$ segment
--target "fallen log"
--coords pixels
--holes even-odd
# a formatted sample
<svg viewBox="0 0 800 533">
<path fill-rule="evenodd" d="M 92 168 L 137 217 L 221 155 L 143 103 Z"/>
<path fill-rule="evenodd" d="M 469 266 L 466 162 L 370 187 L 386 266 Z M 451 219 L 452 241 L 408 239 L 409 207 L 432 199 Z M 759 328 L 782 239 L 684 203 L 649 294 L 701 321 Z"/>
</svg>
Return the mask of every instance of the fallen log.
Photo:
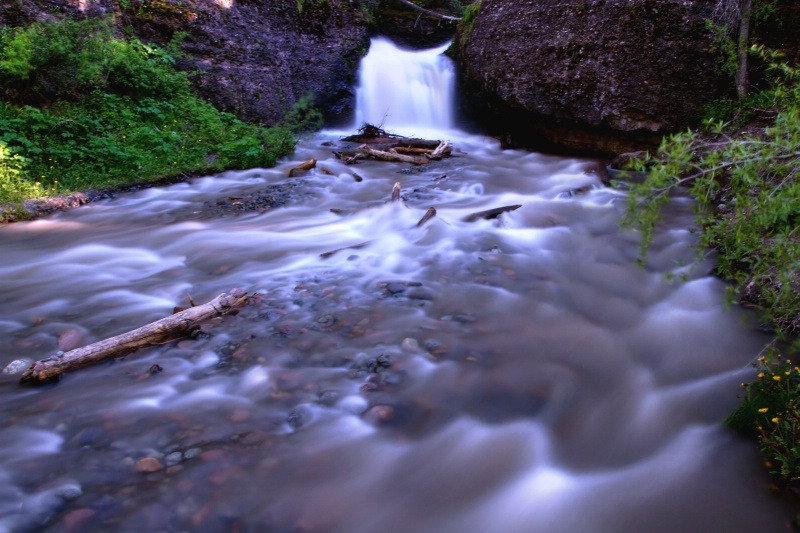
<svg viewBox="0 0 800 533">
<path fill-rule="evenodd" d="M 21 376 L 20 383 L 25 385 L 46 383 L 55 380 L 63 373 L 75 370 L 103 361 L 123 356 L 143 347 L 165 343 L 187 335 L 204 320 L 230 313 L 234 309 L 247 303 L 248 298 L 244 290 L 234 289 L 227 293 L 224 293 L 207 303 L 184 310 L 129 332 L 35 362 Z"/>
<path fill-rule="evenodd" d="M 406 155 L 423 155 L 421 156 L 429 155 L 433 153 L 435 149 L 425 148 L 419 148 L 399 146 L 396 146 L 391 148 L 393 149 L 398 153 Z"/>
<path fill-rule="evenodd" d="M 446 142 L 442 141 L 432 153 L 424 155 L 428 158 L 434 160 L 438 160 L 446 155 L 450 155 L 452 151 L 452 145 L 450 142 Z"/>
<path fill-rule="evenodd" d="M 521 203 L 516 205 L 504 206 L 474 213 L 466 216 L 462 220 L 466 222 L 472 222 L 481 219 L 494 219 L 503 213 L 513 211 L 521 207 Z"/>
<path fill-rule="evenodd" d="M 393 150 L 383 151 L 372 148 L 364 143 L 356 149 L 356 153 L 360 153 L 381 160 L 399 162 L 406 162 L 418 165 L 428 164 L 430 160 L 424 157 L 401 154 Z"/>
</svg>

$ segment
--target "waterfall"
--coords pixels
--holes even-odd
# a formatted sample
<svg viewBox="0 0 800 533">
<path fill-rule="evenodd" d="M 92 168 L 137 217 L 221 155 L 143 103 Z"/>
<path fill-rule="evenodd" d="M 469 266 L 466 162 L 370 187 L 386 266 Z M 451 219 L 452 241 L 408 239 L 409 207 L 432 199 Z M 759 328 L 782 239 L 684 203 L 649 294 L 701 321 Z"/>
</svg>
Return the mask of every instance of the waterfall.
<svg viewBox="0 0 800 533">
<path fill-rule="evenodd" d="M 423 51 L 410 51 L 399 48 L 386 38 L 373 38 L 368 56 L 363 59 L 359 74 L 359 84 L 357 89 L 356 128 L 366 122 L 383 128 L 388 131 L 411 130 L 417 133 L 421 130 L 445 130 L 453 127 L 454 70 L 451 60 L 442 54 L 450 44 Z"/>
</svg>

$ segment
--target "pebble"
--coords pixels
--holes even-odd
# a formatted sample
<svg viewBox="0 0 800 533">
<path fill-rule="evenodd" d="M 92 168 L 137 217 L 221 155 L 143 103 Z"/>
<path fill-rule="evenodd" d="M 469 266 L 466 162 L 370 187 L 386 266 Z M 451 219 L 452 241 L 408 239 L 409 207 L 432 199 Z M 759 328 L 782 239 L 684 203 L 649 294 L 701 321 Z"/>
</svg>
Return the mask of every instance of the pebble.
<svg viewBox="0 0 800 533">
<path fill-rule="evenodd" d="M 401 343 L 401 348 L 408 351 L 418 351 L 420 347 L 419 342 L 415 339 L 410 337 L 406 337 Z"/>
<path fill-rule="evenodd" d="M 23 373 L 34 361 L 27 359 L 19 359 L 11 362 L 4 368 L 2 372 L 10 375 Z"/>
<path fill-rule="evenodd" d="M 424 342 L 423 346 L 426 350 L 432 354 L 436 355 L 442 353 L 446 352 L 446 349 L 441 342 L 435 339 L 429 339 Z"/>
<path fill-rule="evenodd" d="M 377 424 L 390 421 L 394 418 L 395 412 L 394 408 L 389 405 L 375 405 L 368 410 L 364 415 L 364 419 L 370 423 Z"/>
<path fill-rule="evenodd" d="M 78 531 L 82 529 L 89 520 L 95 516 L 96 512 L 89 508 L 82 508 L 76 509 L 65 514 L 61 521 L 65 531 Z"/>
<path fill-rule="evenodd" d="M 84 332 L 75 328 L 70 328 L 63 331 L 58 338 L 57 345 L 59 350 L 69 351 L 79 347 L 83 342 L 85 336 Z"/>
<path fill-rule="evenodd" d="M 173 466 L 181 463 L 184 457 L 183 452 L 177 451 L 167 455 L 164 459 L 166 466 Z"/>
<path fill-rule="evenodd" d="M 137 471 L 141 473 L 150 473 L 157 472 L 163 469 L 164 467 L 156 458 L 152 457 L 144 457 L 137 462 L 136 467 Z"/>
<path fill-rule="evenodd" d="M 202 453 L 202 449 L 197 447 L 192 447 L 194 448 L 189 448 L 183 455 L 185 459 L 193 459 L 199 457 Z"/>
<path fill-rule="evenodd" d="M 333 406 L 341 397 L 341 392 L 334 390 L 325 390 L 318 396 L 317 403 L 324 406 Z"/>
<path fill-rule="evenodd" d="M 74 500 L 81 496 L 84 493 L 80 487 L 76 485 L 74 486 L 67 487 L 61 491 L 61 496 L 65 501 L 69 501 Z"/>
</svg>

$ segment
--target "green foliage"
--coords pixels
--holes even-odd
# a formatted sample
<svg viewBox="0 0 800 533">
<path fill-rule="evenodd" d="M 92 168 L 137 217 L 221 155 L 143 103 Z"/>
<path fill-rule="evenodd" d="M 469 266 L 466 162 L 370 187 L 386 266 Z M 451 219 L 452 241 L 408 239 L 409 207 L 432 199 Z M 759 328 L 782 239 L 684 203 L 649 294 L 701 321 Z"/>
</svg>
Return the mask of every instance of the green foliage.
<svg viewBox="0 0 800 533">
<path fill-rule="evenodd" d="M 27 98 L 34 102 L 49 102 L 48 106 L 35 106 L 13 100 L 0 103 L 0 205 L 30 198 L 65 193 L 133 181 L 147 181 L 184 173 L 213 172 L 224 169 L 274 166 L 277 159 L 294 151 L 295 139 L 288 127 L 267 128 L 245 123 L 199 99 L 192 93 L 186 75 L 174 70 L 172 56 L 160 48 L 133 40 L 114 39 L 105 25 L 65 22 L 60 24 L 39 24 L 13 32 L 4 32 L 0 49 L 0 69 L 12 79 L 9 84 L 49 77 L 54 80 L 64 73 L 55 73 L 54 57 L 61 57 L 67 71 L 77 82 L 66 92 L 57 93 L 63 98 L 50 101 L 56 93 L 38 82 L 31 84 Z M 300 106 L 296 114 L 297 125 L 310 124 L 314 116 L 312 109 Z M 95 62 L 85 61 L 97 51 L 104 56 Z M 53 45 L 40 40 L 42 35 L 52 36 Z M 63 36 L 69 50 L 58 44 Z M 27 53 L 28 44 L 38 53 Z"/>
<path fill-rule="evenodd" d="M 793 482 L 800 478 L 800 368 L 773 346 L 769 346 L 767 355 L 761 355 L 753 365 L 759 372 L 754 382 L 742 384 L 746 392 L 742 405 L 726 421 L 727 425 L 745 434 L 757 439 L 767 467 L 771 473 L 784 482 Z"/>
<path fill-rule="evenodd" d="M 77 22 L 73 21 L 37 23 L 5 33 L 0 40 L 0 88 L 7 100 L 20 104 L 40 104 L 60 100 L 74 101 L 94 91 L 125 93 L 151 97 L 167 97 L 175 93 L 184 93 L 189 89 L 186 76 L 174 70 L 174 58 L 162 49 L 135 39 L 123 40 L 114 38 L 110 21 L 98 19 Z"/>
<path fill-rule="evenodd" d="M 313 94 L 309 92 L 298 100 L 286 115 L 283 121 L 283 127 L 284 127 L 297 134 L 311 133 L 322 128 L 324 124 L 324 118 L 321 112 L 315 107 L 314 102 Z"/>
<path fill-rule="evenodd" d="M 755 135 L 732 138 L 725 135 L 725 123 L 707 121 L 705 137 L 690 130 L 665 138 L 657 152 L 636 162 L 632 168 L 642 171 L 649 169 L 647 178 L 642 183 L 632 185 L 626 221 L 642 231 L 642 256 L 645 256 L 662 208 L 675 188 L 688 187 L 698 206 L 698 225 L 703 229 L 699 250 L 714 249 L 718 255 L 717 274 L 742 288 L 755 287 L 742 295 L 765 309 L 769 318 L 783 330 L 790 332 L 800 329 L 800 299 L 796 266 L 800 258 L 800 234 L 797 230 L 800 219 L 800 149 L 800 88 L 800 72 L 781 63 L 772 67 L 783 75 L 783 80 L 770 94 L 770 101 L 777 107 L 774 124 Z"/>
<path fill-rule="evenodd" d="M 729 24 L 716 24 L 710 20 L 706 20 L 706 29 L 713 34 L 712 50 L 720 56 L 720 62 L 717 68 L 720 73 L 724 73 L 731 76 L 735 75 L 739 67 L 738 48 L 738 42 L 732 38 L 731 28 Z"/>
<path fill-rule="evenodd" d="M 772 119 L 768 127 L 757 129 L 745 135 L 729 136 L 726 123 L 708 120 L 704 133 L 688 131 L 665 138 L 658 150 L 633 164 L 632 169 L 648 173 L 644 182 L 630 185 L 626 223 L 640 230 L 642 236 L 641 261 L 646 261 L 647 249 L 659 220 L 661 211 L 676 188 L 687 188 L 696 200 L 698 225 L 701 230 L 697 257 L 712 249 L 717 254 L 717 274 L 731 283 L 731 296 L 760 310 L 760 317 L 774 327 L 777 340 L 790 347 L 800 330 L 800 189 L 800 70 L 781 62 L 779 56 L 756 49 L 762 56 L 772 60 L 773 89 L 758 96 L 760 103 L 769 103 Z M 800 477 L 800 448 L 798 444 L 800 421 L 800 371 L 775 350 L 756 363 L 761 371 L 757 380 L 748 385 L 744 403 L 730 419 L 728 424 L 757 436 L 768 463 L 774 465 L 773 470 L 785 483 Z"/>
</svg>

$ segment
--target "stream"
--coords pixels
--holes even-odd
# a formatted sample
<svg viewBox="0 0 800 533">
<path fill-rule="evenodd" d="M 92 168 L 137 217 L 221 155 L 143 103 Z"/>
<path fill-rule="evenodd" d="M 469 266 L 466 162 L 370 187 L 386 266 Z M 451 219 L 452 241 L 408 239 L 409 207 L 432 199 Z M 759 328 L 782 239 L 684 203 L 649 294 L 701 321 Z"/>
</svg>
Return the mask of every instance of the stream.
<svg viewBox="0 0 800 533">
<path fill-rule="evenodd" d="M 639 235 L 619 225 L 625 206 L 624 191 L 602 185 L 594 160 L 501 149 L 496 140 L 454 127 L 452 68 L 439 49 L 407 53 L 377 38 L 362 66 L 357 121 L 378 124 L 389 131 L 453 142 L 453 156 L 420 167 L 372 160 L 347 166 L 333 155 L 350 131 L 324 131 L 300 142 L 295 155 L 272 168 L 235 171 L 128 194 L 39 220 L 0 227 L 0 369 L 19 358 L 32 361 L 134 329 L 172 313 L 173 307 L 205 302 L 235 287 L 256 295 L 238 314 L 210 321 L 191 337 L 67 374 L 59 382 L 39 387 L 21 387 L 17 375 L 0 374 L 0 532 L 129 532 L 478 533 L 786 532 L 795 510 L 771 494 L 756 445 L 721 425 L 739 403 L 740 385 L 754 376 L 750 363 L 770 339 L 740 309 L 723 310 L 725 284 L 710 276 L 711 260 L 692 268 L 693 212 L 689 198 L 676 197 L 667 210 L 644 269 L 637 266 Z M 468 220 L 472 213 L 518 203 L 521 207 L 493 219 Z M 303 176 L 288 178 L 289 170 L 314 156 L 318 166 Z M 403 202 L 389 201 L 395 183 L 400 182 Z M 428 207 L 436 208 L 436 217 L 418 226 Z"/>
</svg>

